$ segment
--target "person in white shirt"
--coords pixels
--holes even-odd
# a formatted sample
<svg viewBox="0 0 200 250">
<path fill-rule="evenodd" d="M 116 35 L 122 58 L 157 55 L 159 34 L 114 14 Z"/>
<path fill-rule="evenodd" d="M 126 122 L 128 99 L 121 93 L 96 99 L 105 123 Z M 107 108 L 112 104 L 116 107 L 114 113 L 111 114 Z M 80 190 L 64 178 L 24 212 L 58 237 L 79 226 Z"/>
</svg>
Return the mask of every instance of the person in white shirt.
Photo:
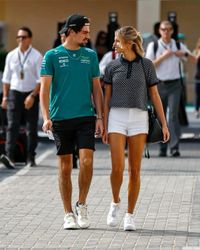
<svg viewBox="0 0 200 250">
<path fill-rule="evenodd" d="M 187 58 L 187 60 L 191 62 L 195 62 L 195 58 L 187 48 L 184 44 L 180 43 L 180 47 L 179 49 L 175 40 L 171 38 L 173 33 L 173 28 L 172 24 L 168 21 L 161 21 L 159 30 L 161 37 L 157 43 L 157 48 L 155 51 L 155 42 L 152 42 L 148 45 L 146 53 L 146 57 L 151 60 L 155 66 L 157 76 L 160 82 L 158 85 L 158 89 L 162 102 L 165 113 L 166 115 L 167 107 L 169 108 L 169 123 L 170 135 L 171 135 L 169 144 L 171 156 L 176 157 L 180 156 L 179 148 L 180 128 L 180 124 L 178 115 L 179 109 L 180 100 L 182 88 L 181 84 L 180 65 L 180 60 L 183 58 Z M 167 144 L 160 143 L 160 148 L 159 157 L 167 157 Z"/>
<path fill-rule="evenodd" d="M 8 53 L 2 79 L 3 85 L 3 97 L 1 105 L 3 109 L 7 109 L 7 113 L 8 125 L 6 137 L 6 155 L 1 155 L 1 160 L 7 168 L 15 168 L 14 160 L 15 146 L 20 127 L 21 119 L 25 117 L 28 135 L 28 159 L 30 163 L 30 166 L 35 166 L 35 150 L 37 146 L 37 128 L 39 112 L 39 95 L 38 97 L 40 86 L 40 69 L 43 57 L 39 51 L 32 47 L 32 31 L 27 27 L 21 27 L 18 31 L 16 39 L 17 39 L 18 47 Z"/>
<path fill-rule="evenodd" d="M 117 53 L 113 50 L 111 51 L 109 51 L 104 55 L 99 64 L 100 71 L 100 75 L 103 76 L 105 72 L 105 69 L 108 64 L 109 63 L 113 60 L 119 57 L 119 54 Z"/>
</svg>

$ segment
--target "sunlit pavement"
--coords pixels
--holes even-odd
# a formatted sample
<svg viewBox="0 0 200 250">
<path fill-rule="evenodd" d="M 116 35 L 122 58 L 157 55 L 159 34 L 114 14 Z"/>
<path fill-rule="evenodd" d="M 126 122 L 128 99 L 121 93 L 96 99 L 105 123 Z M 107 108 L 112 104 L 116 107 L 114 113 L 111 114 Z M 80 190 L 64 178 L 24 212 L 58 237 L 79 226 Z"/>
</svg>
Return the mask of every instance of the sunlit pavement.
<svg viewBox="0 0 200 250">
<path fill-rule="evenodd" d="M 180 146 L 181 157 L 175 158 L 169 156 L 165 158 L 158 158 L 158 145 L 149 146 L 151 159 L 143 158 L 141 176 L 141 189 L 134 215 L 137 229 L 135 232 L 123 232 L 123 218 L 127 205 L 127 161 L 121 193 L 121 208 L 119 218 L 119 225 L 115 228 L 111 228 L 106 225 L 106 218 L 111 200 L 111 193 L 109 180 L 110 168 L 110 155 L 107 146 L 97 142 L 94 163 L 94 174 L 88 198 L 88 208 L 91 220 L 91 225 L 89 229 L 81 230 L 63 230 L 62 226 L 64 213 L 58 188 L 57 173 L 57 162 L 54 145 L 50 142 L 42 141 L 39 146 L 37 160 L 38 166 L 34 168 L 19 165 L 16 170 L 8 170 L 0 164 L 0 249 L 100 249 L 149 249 L 156 250 L 161 249 L 168 250 L 172 249 L 179 250 L 200 250 L 200 144 L 198 140 L 182 140 Z M 75 204 L 78 194 L 77 178 L 79 169 L 73 169 L 72 179 L 73 185 L 73 204 Z M 195 117 L 193 122 L 190 126 L 196 126 L 200 123 Z M 199 134 L 195 128 L 195 133 Z"/>
</svg>

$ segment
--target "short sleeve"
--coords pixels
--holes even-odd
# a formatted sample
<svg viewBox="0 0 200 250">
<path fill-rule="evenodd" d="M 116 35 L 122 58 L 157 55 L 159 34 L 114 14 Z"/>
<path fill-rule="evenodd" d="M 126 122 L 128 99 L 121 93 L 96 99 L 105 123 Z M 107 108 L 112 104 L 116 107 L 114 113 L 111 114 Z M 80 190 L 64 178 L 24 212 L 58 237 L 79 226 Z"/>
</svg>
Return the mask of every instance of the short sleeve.
<svg viewBox="0 0 200 250">
<path fill-rule="evenodd" d="M 155 59 L 154 48 L 154 42 L 150 42 L 147 47 L 147 48 L 146 52 L 145 57 L 151 60 L 154 60 Z"/>
<path fill-rule="evenodd" d="M 92 78 L 95 78 L 100 76 L 99 64 L 96 52 L 94 52 L 93 55 L 92 71 Z"/>
<path fill-rule="evenodd" d="M 47 52 L 44 56 L 42 62 L 40 74 L 42 76 L 46 75 L 49 76 L 53 76 L 53 70 L 54 72 L 53 68 L 52 55 L 50 52 Z"/>
<path fill-rule="evenodd" d="M 4 83 L 10 83 L 11 79 L 11 75 L 10 62 L 11 54 L 9 53 L 6 58 L 5 66 L 3 74 L 2 81 Z"/>
<path fill-rule="evenodd" d="M 112 57 L 112 52 L 110 51 L 106 53 L 101 60 L 99 64 L 100 70 L 100 74 L 103 76 L 105 72 L 105 69 L 109 62 L 111 62 L 113 60 Z"/>
<path fill-rule="evenodd" d="M 146 73 L 148 86 L 150 87 L 159 83 L 159 80 L 158 80 L 156 72 L 155 67 L 152 62 L 153 61 L 147 60 L 149 59 L 144 58 L 145 64 L 144 63 Z"/>
<path fill-rule="evenodd" d="M 42 60 L 42 56 L 39 52 L 36 63 L 36 80 L 37 78 L 36 82 L 39 83 L 40 83 L 40 71 L 42 63 L 43 58 Z"/>
<path fill-rule="evenodd" d="M 190 51 L 185 44 L 181 43 L 180 44 L 180 48 L 181 50 L 190 54 L 191 52 Z"/>
<path fill-rule="evenodd" d="M 104 76 L 103 75 L 103 80 L 105 83 L 106 84 L 112 84 L 112 72 L 111 68 L 112 70 L 111 65 L 110 63 L 106 66 Z"/>
</svg>

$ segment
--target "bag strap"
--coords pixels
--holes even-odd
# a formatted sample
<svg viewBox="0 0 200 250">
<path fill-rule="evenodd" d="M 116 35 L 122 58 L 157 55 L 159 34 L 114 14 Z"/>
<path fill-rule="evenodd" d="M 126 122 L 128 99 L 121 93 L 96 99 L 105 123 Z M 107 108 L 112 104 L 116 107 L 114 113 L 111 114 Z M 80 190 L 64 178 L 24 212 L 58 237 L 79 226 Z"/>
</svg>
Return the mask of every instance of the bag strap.
<svg viewBox="0 0 200 250">
<path fill-rule="evenodd" d="M 145 77 L 145 81 L 147 89 L 147 96 L 149 96 L 148 89 L 147 81 L 147 77 L 144 65 L 143 59 L 141 56 L 141 63 L 143 71 Z"/>
<path fill-rule="evenodd" d="M 154 40 L 153 49 L 154 53 L 154 57 L 156 57 L 156 53 L 158 49 L 158 40 L 156 40 L 155 42 Z M 176 46 L 179 51 L 181 47 L 181 46 L 179 41 L 176 41 Z"/>
<path fill-rule="evenodd" d="M 154 55 L 154 59 L 156 57 L 156 53 L 158 49 L 158 40 L 156 40 L 157 41 L 154 41 L 153 47 Z"/>
<path fill-rule="evenodd" d="M 147 82 L 148 82 L 147 79 L 147 74 L 145 70 L 143 59 L 141 56 L 141 62 L 143 70 L 144 76 L 145 76 L 145 80 L 147 92 L 147 96 L 148 100 L 150 100 L 149 89 L 148 91 L 149 88 Z M 152 109 L 153 109 L 153 107 L 151 103 L 149 103 L 148 107 Z"/>
<path fill-rule="evenodd" d="M 147 91 L 147 97 L 149 100 L 149 94 L 147 81 L 147 77 L 144 65 L 143 59 L 141 56 L 141 62 L 145 78 L 145 80 Z M 145 148 L 145 158 L 148 158 L 149 160 L 150 156 L 149 149 L 148 144 L 149 143 L 146 143 Z M 148 106 L 152 111 L 153 109 L 153 108 L 151 104 L 149 104 Z"/>
</svg>

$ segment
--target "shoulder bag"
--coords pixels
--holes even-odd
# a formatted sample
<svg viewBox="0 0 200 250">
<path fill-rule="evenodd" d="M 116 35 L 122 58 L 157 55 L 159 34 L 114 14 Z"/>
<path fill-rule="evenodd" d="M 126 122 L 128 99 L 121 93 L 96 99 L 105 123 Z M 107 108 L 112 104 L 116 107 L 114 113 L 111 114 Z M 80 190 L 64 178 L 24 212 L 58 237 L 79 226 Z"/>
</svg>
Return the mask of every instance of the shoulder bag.
<svg viewBox="0 0 200 250">
<path fill-rule="evenodd" d="M 152 105 L 152 104 L 149 103 L 148 108 L 149 127 L 149 130 L 147 138 L 147 143 L 158 143 L 163 141 L 163 138 L 162 127 L 159 120 L 158 119 L 156 115 L 155 110 Z M 142 65 L 145 77 L 146 84 L 147 90 L 147 95 L 149 98 L 148 88 L 147 79 L 144 67 L 143 61 L 142 57 L 141 59 Z"/>
</svg>

